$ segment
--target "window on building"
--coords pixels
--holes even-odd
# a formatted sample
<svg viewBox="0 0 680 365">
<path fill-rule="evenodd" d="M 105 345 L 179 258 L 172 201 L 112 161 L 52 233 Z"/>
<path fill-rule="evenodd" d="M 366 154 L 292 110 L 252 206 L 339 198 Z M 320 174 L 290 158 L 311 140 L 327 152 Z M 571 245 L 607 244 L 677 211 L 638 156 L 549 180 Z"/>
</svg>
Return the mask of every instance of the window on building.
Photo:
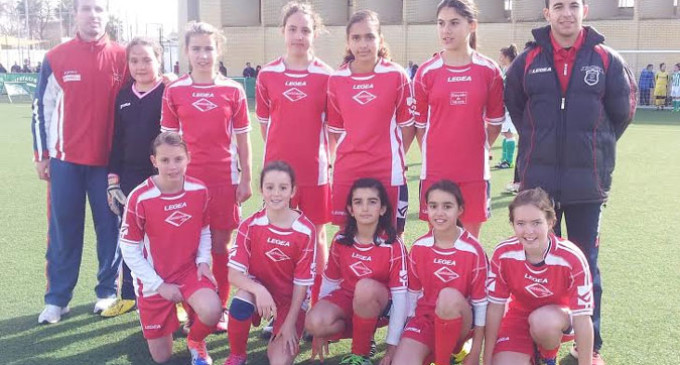
<svg viewBox="0 0 680 365">
<path fill-rule="evenodd" d="M 634 6 L 634 0 L 619 0 L 619 7 L 622 8 L 633 8 Z"/>
<path fill-rule="evenodd" d="M 512 10 L 512 0 L 504 0 L 504 7 L 506 11 L 508 11 Z"/>
</svg>

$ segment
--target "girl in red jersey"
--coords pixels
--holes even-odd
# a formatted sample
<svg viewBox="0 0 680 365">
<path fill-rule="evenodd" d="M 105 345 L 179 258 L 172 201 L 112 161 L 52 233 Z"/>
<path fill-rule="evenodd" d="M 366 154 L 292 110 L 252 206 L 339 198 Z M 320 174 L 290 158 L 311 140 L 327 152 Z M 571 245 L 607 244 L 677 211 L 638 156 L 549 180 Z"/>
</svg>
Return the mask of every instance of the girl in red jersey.
<svg viewBox="0 0 680 365">
<path fill-rule="evenodd" d="M 261 318 L 273 318 L 273 336 L 269 343 L 267 353 L 270 364 L 292 364 L 299 350 L 298 344 L 304 325 L 308 290 L 314 281 L 314 267 L 316 234 L 313 224 L 301 212 L 290 208 L 291 200 L 297 192 L 295 175 L 290 165 L 280 161 L 272 161 L 263 168 L 260 178 L 260 187 L 265 207 L 240 224 L 236 241 L 230 252 L 229 279 L 238 289 L 232 300 L 229 312 L 228 333 L 231 352 L 224 365 L 245 365 L 248 336 L 251 323 L 259 323 Z"/>
<path fill-rule="evenodd" d="M 489 216 L 489 149 L 499 134 L 504 117 L 503 90 L 503 78 L 496 62 L 476 52 L 477 9 L 472 0 L 442 0 L 437 7 L 437 26 L 439 38 L 444 49 L 420 66 L 414 81 L 414 90 L 416 101 L 416 135 L 422 149 L 420 219 L 427 220 L 427 204 L 424 193 L 432 183 L 445 178 L 455 182 L 460 186 L 467 207 L 460 218 L 466 230 L 478 238 L 481 226 Z"/>
<path fill-rule="evenodd" d="M 324 225 L 330 221 L 330 201 L 331 197 L 328 167 L 330 160 L 326 127 L 326 94 L 328 79 L 332 69 L 313 55 L 313 42 L 323 29 L 323 24 L 319 16 L 308 3 L 289 2 L 282 10 L 282 31 L 286 47 L 286 53 L 263 67 L 258 75 L 256 86 L 256 113 L 261 125 L 262 135 L 265 141 L 264 163 L 277 160 L 288 162 L 296 172 L 297 179 L 296 192 L 291 201 L 292 207 L 301 209 L 304 213 L 315 225 L 317 234 L 317 272 L 321 272 L 325 266 L 327 255 L 326 232 Z M 312 303 L 316 303 L 322 278 L 318 276 L 312 289 Z"/>
<path fill-rule="evenodd" d="M 336 235 L 331 245 L 329 258 L 323 277 L 320 300 L 308 313 L 305 329 L 314 336 L 312 359 L 318 354 L 322 361 L 327 349 L 328 339 L 352 338 L 351 352 L 339 364 L 372 365 L 369 356 L 373 334 L 379 325 L 385 325 L 385 317 L 389 314 L 386 355 L 381 364 L 390 364 L 406 319 L 407 306 L 407 274 L 406 250 L 394 227 L 390 203 L 386 190 L 378 180 L 369 178 L 358 179 L 352 186 L 346 200 L 347 223 L 343 230 Z"/>
<path fill-rule="evenodd" d="M 485 364 L 556 364 L 556 358 L 561 342 L 568 340 L 574 335 L 578 349 L 578 365 L 593 365 L 593 330 L 591 318 L 593 308 L 592 281 L 587 261 L 580 249 L 572 243 L 554 235 L 552 228 L 556 221 L 555 211 L 546 192 L 539 188 L 521 191 L 509 206 L 510 221 L 515 232 L 515 236 L 499 244 L 495 249 L 492 257 L 487 285 L 489 303 L 487 313 L 484 358 Z"/>
<path fill-rule="evenodd" d="M 251 197 L 251 147 L 249 137 L 250 128 L 246 95 L 242 85 L 217 73 L 217 61 L 224 38 L 216 28 L 206 23 L 190 22 L 187 27 L 185 35 L 185 50 L 192 70 L 165 88 L 161 125 L 163 130 L 178 131 L 182 133 L 192 157 L 188 170 L 188 174 L 202 180 L 210 190 L 209 210 L 212 234 L 213 268 L 218 284 L 218 291 L 225 309 L 229 294 L 229 286 L 227 265 L 228 259 L 227 249 L 231 242 L 232 232 L 238 225 L 240 212 L 239 205 Z M 225 330 L 226 314 L 218 327 Z"/>
<path fill-rule="evenodd" d="M 160 68 L 163 50 L 157 42 L 147 38 L 135 37 L 127 46 L 126 50 L 129 68 L 133 81 L 125 86 L 117 95 L 115 105 L 113 142 L 109 159 L 108 189 L 107 190 L 109 207 L 115 215 L 121 216 L 128 196 L 133 189 L 156 172 L 149 158 L 149 147 L 160 132 L 160 116 L 164 87 L 160 74 Z M 121 266 L 121 275 L 120 296 L 113 305 L 101 312 L 101 317 L 112 317 L 123 314 L 135 308 L 135 293 L 129 267 L 124 261 Z"/>
<path fill-rule="evenodd" d="M 449 365 L 452 353 L 459 351 L 467 340 L 472 336 L 472 348 L 464 360 L 463 364 L 479 364 L 484 334 L 484 326 L 487 303 L 485 287 L 488 262 L 483 249 L 475 237 L 463 229 L 458 219 L 464 210 L 464 204 L 460 188 L 454 183 L 448 180 L 442 180 L 430 186 L 425 194 L 431 231 L 415 241 L 409 255 L 409 307 L 413 318 L 408 321 L 396 352 L 394 364 L 420 364 L 433 362 L 438 365 Z"/>
<path fill-rule="evenodd" d="M 221 316 L 221 306 L 210 267 L 210 234 L 208 212 L 208 190 L 201 182 L 185 175 L 189 159 L 187 148 L 178 133 L 166 132 L 161 134 L 154 140 L 151 161 L 158 172 L 134 189 L 130 195 L 126 206 L 120 231 L 120 246 L 124 260 L 132 271 L 138 301 L 139 315 L 143 333 L 154 361 L 160 363 L 168 361 L 172 354 L 172 333 L 179 328 L 175 303 L 186 302 L 194 309 L 195 315 L 187 340 L 193 365 L 208 365 L 213 363 L 206 350 L 205 337 L 211 333 Z"/>
<path fill-rule="evenodd" d="M 359 10 L 351 16 L 346 29 L 348 51 L 342 66 L 332 74 L 328 82 L 328 127 L 332 144 L 337 143 L 333 174 L 332 213 L 332 223 L 342 227 L 346 218 L 344 204 L 351 185 L 358 178 L 370 177 L 379 180 L 386 188 L 391 206 L 395 209 L 393 213 L 398 232 L 403 232 L 408 202 L 405 175 L 405 154 L 416 132 L 413 126 L 411 89 L 408 76 L 403 68 L 389 60 L 389 52 L 385 45 L 377 14 L 369 10 Z"/>
</svg>

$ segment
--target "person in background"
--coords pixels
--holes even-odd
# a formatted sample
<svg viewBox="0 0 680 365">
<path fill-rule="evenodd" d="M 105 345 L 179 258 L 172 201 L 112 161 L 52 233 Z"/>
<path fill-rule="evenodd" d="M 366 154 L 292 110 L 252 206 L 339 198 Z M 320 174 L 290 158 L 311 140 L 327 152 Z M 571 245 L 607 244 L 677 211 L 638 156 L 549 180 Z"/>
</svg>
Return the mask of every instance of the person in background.
<svg viewBox="0 0 680 365">
<path fill-rule="evenodd" d="M 223 61 L 219 61 L 219 72 L 221 75 L 226 77 L 227 75 L 227 69 L 224 64 Z"/>
<path fill-rule="evenodd" d="M 1 62 L 0 65 L 0 73 L 7 73 L 7 70 Z"/>
<path fill-rule="evenodd" d="M 652 64 L 648 64 L 645 69 L 642 70 L 639 80 L 640 100 L 640 105 L 644 105 L 646 106 L 650 105 L 650 96 L 651 92 L 654 88 L 654 77 L 653 66 Z"/>
<path fill-rule="evenodd" d="M 16 61 L 12 67 L 11 65 L 11 73 L 20 73 L 22 72 L 21 65 L 20 67 Z"/>
<path fill-rule="evenodd" d="M 667 94 L 668 96 L 669 75 L 666 71 L 666 64 L 662 62 L 659 66 L 659 72 L 656 73 L 655 78 L 655 86 L 654 90 L 655 104 L 657 110 L 663 110 L 665 109 Z"/>
<path fill-rule="evenodd" d="M 246 66 L 243 71 L 242 75 L 246 78 L 253 78 L 256 76 L 255 71 L 256 70 L 252 67 L 250 62 L 246 62 Z"/>
</svg>

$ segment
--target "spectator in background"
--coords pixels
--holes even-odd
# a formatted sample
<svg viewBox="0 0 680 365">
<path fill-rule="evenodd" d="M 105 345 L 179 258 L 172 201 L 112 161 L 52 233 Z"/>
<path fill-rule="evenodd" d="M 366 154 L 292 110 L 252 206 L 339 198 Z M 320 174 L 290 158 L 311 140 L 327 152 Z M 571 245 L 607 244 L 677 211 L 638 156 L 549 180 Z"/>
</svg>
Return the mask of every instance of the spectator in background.
<svg viewBox="0 0 680 365">
<path fill-rule="evenodd" d="M 667 92 L 669 81 L 669 75 L 666 71 L 666 64 L 662 62 L 659 66 L 659 72 L 657 72 L 655 76 L 654 89 L 655 104 L 657 110 L 664 110 L 666 104 Z"/>
<path fill-rule="evenodd" d="M 247 61 L 246 66 L 243 71 L 243 77 L 248 78 L 253 78 L 256 76 L 256 72 L 254 68 L 251 65 L 249 61 L 248 63 Z"/>
<path fill-rule="evenodd" d="M 13 66 L 11 68 L 11 73 L 21 73 L 21 65 L 20 67 L 16 61 Z"/>
<path fill-rule="evenodd" d="M 257 65 L 255 69 L 255 78 L 257 78 L 262 67 L 259 65 Z"/>
<path fill-rule="evenodd" d="M 227 69 L 221 60 L 220 62 L 219 60 L 219 72 L 221 75 L 226 77 L 227 75 Z"/>
<path fill-rule="evenodd" d="M 33 72 L 31 67 L 30 64 L 30 60 L 25 58 L 23 67 L 21 71 L 23 73 L 31 73 Z"/>
<path fill-rule="evenodd" d="M 7 71 L 3 64 L 1 62 L 0 64 L 0 73 L 7 73 Z"/>
<path fill-rule="evenodd" d="M 642 70 L 639 80 L 640 98 L 640 105 L 650 105 L 650 94 L 654 87 L 654 78 L 653 65 L 649 63 L 646 68 Z"/>
<path fill-rule="evenodd" d="M 179 63 L 180 62 L 176 61 L 173 67 L 173 72 L 175 75 L 179 75 L 180 70 L 179 65 Z"/>
<path fill-rule="evenodd" d="M 34 72 L 36 73 L 40 73 L 40 71 L 42 67 L 42 63 L 40 62 L 38 62 Z"/>
</svg>

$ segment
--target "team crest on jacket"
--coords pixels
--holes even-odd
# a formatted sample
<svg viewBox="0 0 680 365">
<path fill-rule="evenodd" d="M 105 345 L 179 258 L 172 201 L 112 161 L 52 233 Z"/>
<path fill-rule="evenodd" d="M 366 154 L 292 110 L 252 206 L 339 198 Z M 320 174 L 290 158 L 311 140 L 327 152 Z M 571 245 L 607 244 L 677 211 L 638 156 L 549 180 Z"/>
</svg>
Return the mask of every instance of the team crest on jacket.
<svg viewBox="0 0 680 365">
<path fill-rule="evenodd" d="M 599 83 L 600 74 L 604 74 L 604 70 L 598 66 L 583 66 L 581 71 L 585 72 L 584 81 L 588 86 L 593 86 Z"/>
</svg>

